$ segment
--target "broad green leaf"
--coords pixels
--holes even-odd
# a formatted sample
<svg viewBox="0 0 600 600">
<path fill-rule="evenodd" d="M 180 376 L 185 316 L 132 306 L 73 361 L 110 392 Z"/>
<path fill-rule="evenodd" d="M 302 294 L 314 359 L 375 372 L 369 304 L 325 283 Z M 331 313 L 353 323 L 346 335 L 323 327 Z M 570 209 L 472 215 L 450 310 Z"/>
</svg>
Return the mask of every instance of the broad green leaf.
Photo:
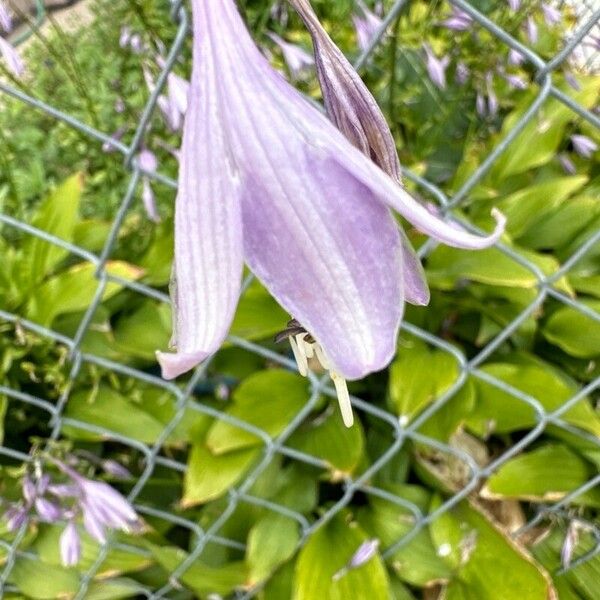
<svg viewBox="0 0 600 600">
<path fill-rule="evenodd" d="M 278 570 L 267 582 L 263 589 L 259 591 L 257 596 L 258 600 L 282 600 L 291 598 L 293 593 L 294 561 L 289 561 Z"/>
<path fill-rule="evenodd" d="M 333 577 L 352 557 L 367 537 L 356 525 L 351 525 L 339 514 L 331 521 L 313 533 L 302 550 L 296 564 L 293 600 L 346 600 L 350 598 L 377 598 L 386 599 L 390 597 L 389 580 L 382 559 L 377 555 L 360 567 L 352 570 L 336 581 Z"/>
<path fill-rule="evenodd" d="M 160 436 L 164 429 L 164 424 L 143 410 L 143 405 L 137 405 L 111 388 L 102 386 L 97 389 L 77 392 L 70 398 L 66 408 L 66 417 L 75 421 L 80 421 L 94 425 L 141 442 L 152 443 Z M 105 436 L 93 433 L 68 423 L 64 427 L 65 434 L 74 439 L 93 440 L 102 440 Z"/>
<path fill-rule="evenodd" d="M 276 301 L 259 282 L 255 280 L 241 297 L 231 328 L 231 334 L 249 340 L 257 340 L 272 336 L 284 329 L 289 318 L 288 313 L 283 310 Z"/>
<path fill-rule="evenodd" d="M 553 211 L 570 196 L 582 187 L 589 179 L 585 176 L 572 176 L 549 180 L 526 187 L 502 199 L 496 203 L 497 208 L 507 217 L 507 231 L 513 239 L 519 238 L 528 228 L 533 227 L 542 218 Z"/>
<path fill-rule="evenodd" d="M 192 446 L 184 479 L 184 492 L 182 503 L 185 508 L 213 500 L 221 496 L 231 487 L 240 480 L 256 459 L 261 451 L 257 448 L 251 448 L 230 452 L 220 455 L 216 455 L 210 452 L 204 443 L 197 443 Z"/>
<path fill-rule="evenodd" d="M 112 223 L 108 221 L 101 221 L 96 219 L 92 220 L 90 219 L 76 223 L 73 232 L 73 243 L 93 253 L 100 253 L 102 250 L 112 228 Z"/>
<path fill-rule="evenodd" d="M 147 360 L 154 363 L 156 361 L 155 354 L 156 350 L 168 346 L 171 335 L 171 311 L 169 305 L 147 300 L 133 313 L 118 320 L 114 329 L 114 339 L 118 349 L 131 356 Z"/>
<path fill-rule="evenodd" d="M 565 446 L 557 444 L 547 444 L 533 451 L 522 454 L 510 460 L 489 478 L 481 493 L 485 498 L 516 498 L 539 502 L 556 501 L 588 482 L 594 475 L 592 466 L 573 451 Z M 600 507 L 600 489 L 595 489 L 579 495 L 573 499 L 573 503 Z"/>
<path fill-rule="evenodd" d="M 25 595 L 36 600 L 53 600 L 71 597 L 79 590 L 80 582 L 79 576 L 75 570 L 47 564 L 35 558 L 18 557 L 8 577 L 8 582 L 13 584 Z"/>
<path fill-rule="evenodd" d="M 303 424 L 290 438 L 288 444 L 291 447 L 323 460 L 329 464 L 331 469 L 330 476 L 335 480 L 353 473 L 359 464 L 364 452 L 364 434 L 360 421 L 355 421 L 354 425 L 350 428 L 345 427 L 339 414 L 337 405 L 332 404 L 326 410 L 325 414 L 319 415 Z"/>
<path fill-rule="evenodd" d="M 71 242 L 78 216 L 81 195 L 83 187 L 83 175 L 78 173 L 68 179 L 54 190 L 45 201 L 40 204 L 32 221 L 32 225 L 67 242 Z M 27 238 L 23 248 L 23 254 L 25 261 L 26 285 L 30 287 L 35 285 L 51 272 L 57 263 L 68 255 L 68 251 L 60 247 L 33 236 Z"/>
<path fill-rule="evenodd" d="M 545 600 L 557 596 L 551 586 L 549 577 L 533 559 L 505 533 L 495 526 L 481 512 L 463 502 L 449 511 L 448 517 L 454 520 L 453 534 L 446 539 L 455 544 L 456 532 L 460 530 L 463 534 L 458 549 L 462 560 L 456 572 L 456 578 L 448 585 L 446 598 L 471 600 L 488 598 L 496 600 Z"/>
<path fill-rule="evenodd" d="M 520 391 L 536 399 L 547 412 L 557 409 L 576 394 L 578 389 L 574 384 L 540 361 L 538 364 L 490 363 L 482 367 L 482 371 Z M 537 423 L 534 410 L 527 402 L 485 381 L 474 378 L 477 394 L 477 400 L 473 412 L 467 421 L 470 427 L 483 435 L 491 431 L 503 433 L 530 428 Z M 583 398 L 563 414 L 561 418 L 571 424 L 596 435 L 600 435 L 600 418 L 594 411 L 587 398 Z"/>
<path fill-rule="evenodd" d="M 437 399 L 455 383 L 459 374 L 459 367 L 455 358 L 448 352 L 430 348 L 422 341 L 414 338 L 403 340 L 396 358 L 390 367 L 389 389 L 390 401 L 402 424 L 407 424 L 427 406 Z"/>
<path fill-rule="evenodd" d="M 143 588 L 140 583 L 132 579 L 124 578 L 117 578 L 104 581 L 100 580 L 91 582 L 88 588 L 85 596 L 86 600 L 116 600 L 136 597 L 142 592 Z"/>
<path fill-rule="evenodd" d="M 269 370 L 259 372 L 249 377 L 234 391 L 232 403 L 225 413 L 260 429 L 272 437 L 278 436 L 305 405 L 310 395 L 307 380 L 293 373 L 282 370 Z M 206 444 L 210 451 L 216 454 L 221 454 L 235 450 L 259 445 L 263 442 L 259 437 L 252 433 L 221 420 L 214 423 L 207 435 Z"/>
<path fill-rule="evenodd" d="M 566 306 L 559 309 L 551 315 L 542 330 L 544 337 L 571 355 L 580 358 L 590 358 L 600 355 L 600 320 L 594 319 L 571 307 Z M 586 300 L 581 303 L 597 313 L 600 319 L 600 301 Z"/>
<path fill-rule="evenodd" d="M 278 468 L 277 484 L 279 489 L 274 496 L 270 496 L 271 501 L 301 513 L 308 514 L 316 508 L 318 500 L 318 482 L 315 478 L 313 472 L 309 472 L 303 467 L 297 463 L 293 463 L 282 470 Z"/>
<path fill-rule="evenodd" d="M 228 595 L 245 584 L 247 578 L 245 565 L 241 562 L 232 562 L 219 567 L 212 567 L 195 560 L 180 578 L 181 583 L 204 598 L 212 594 Z M 168 573 L 172 573 L 188 557 L 187 553 L 180 549 L 172 546 L 158 546 L 147 542 L 147 546 L 155 559 Z"/>
<path fill-rule="evenodd" d="M 43 325 L 49 326 L 55 317 L 61 314 L 86 310 L 92 302 L 97 292 L 100 282 L 95 276 L 96 266 L 91 263 L 80 263 L 53 277 L 35 289 L 27 308 L 27 317 Z M 138 268 L 121 261 L 109 261 L 105 267 L 108 274 L 128 280 L 138 279 L 142 273 Z M 105 286 L 102 296 L 103 301 L 113 296 L 123 288 L 120 284 L 109 281 Z"/>
<path fill-rule="evenodd" d="M 293 555 L 297 544 L 299 540 L 298 523 L 287 517 L 274 513 L 269 513 L 253 526 L 248 537 L 246 556 L 249 574 L 249 584 L 254 585 L 268 578 L 276 569 Z"/>
</svg>

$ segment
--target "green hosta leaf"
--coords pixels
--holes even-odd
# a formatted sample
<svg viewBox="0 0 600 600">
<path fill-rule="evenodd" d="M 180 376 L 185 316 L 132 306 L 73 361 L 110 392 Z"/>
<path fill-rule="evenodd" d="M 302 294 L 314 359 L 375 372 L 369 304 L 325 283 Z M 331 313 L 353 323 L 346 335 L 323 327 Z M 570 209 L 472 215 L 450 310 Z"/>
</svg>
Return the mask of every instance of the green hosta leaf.
<svg viewBox="0 0 600 600">
<path fill-rule="evenodd" d="M 168 347 L 171 334 L 171 310 L 169 305 L 148 300 L 137 310 L 132 314 L 122 318 L 117 323 L 114 330 L 114 338 L 118 348 L 129 355 L 155 363 L 155 350 Z"/>
<path fill-rule="evenodd" d="M 390 598 L 389 580 L 381 558 L 377 555 L 360 567 L 351 571 L 337 581 L 333 580 L 334 575 L 349 561 L 367 537 L 358 527 L 349 525 L 342 516 L 336 516 L 332 521 L 313 533 L 301 552 L 296 565 L 293 600 L 346 600 L 350 598 Z"/>
<path fill-rule="evenodd" d="M 428 348 L 424 342 L 415 338 L 411 339 L 401 344 L 397 357 L 390 367 L 389 392 L 391 402 L 402 423 L 407 424 L 427 406 L 438 398 L 456 382 L 459 374 L 459 367 L 455 358 L 448 352 Z"/>
<path fill-rule="evenodd" d="M 483 435 L 490 431 L 504 433 L 533 427 L 537 422 L 533 408 L 523 400 L 487 382 L 474 378 L 477 394 L 477 401 L 473 412 L 467 421 L 469 426 Z M 525 364 L 491 363 L 481 367 L 483 371 L 534 398 L 549 412 L 558 408 L 577 393 L 577 387 L 570 381 L 558 375 L 556 371 L 540 361 L 539 364 Z M 587 398 L 583 398 L 560 417 L 567 422 L 596 435 L 600 435 L 600 418 L 594 411 Z"/>
<path fill-rule="evenodd" d="M 260 451 L 258 448 L 248 448 L 220 455 L 216 455 L 210 452 L 203 442 L 192 446 L 184 479 L 184 495 L 182 501 L 183 506 L 188 507 L 208 502 L 221 496 L 232 486 L 239 481 L 259 455 Z"/>
<path fill-rule="evenodd" d="M 79 210 L 80 200 L 83 187 L 83 176 L 78 173 L 68 179 L 61 185 L 55 189 L 45 201 L 40 204 L 32 221 L 32 225 L 68 242 L 72 241 Z M 51 272 L 57 263 L 68 255 L 68 251 L 56 245 L 47 242 L 37 237 L 28 237 L 23 247 L 23 254 L 25 261 L 24 269 L 27 274 L 27 283 L 28 287 L 35 285 Z"/>
<path fill-rule="evenodd" d="M 91 252 L 97 253 L 101 252 L 112 228 L 112 223 L 108 221 L 92 220 L 86 220 L 76 223 L 73 232 L 73 243 Z"/>
<path fill-rule="evenodd" d="M 112 432 L 129 437 L 141 442 L 152 443 L 160 436 L 165 425 L 143 410 L 143 406 L 138 406 L 114 390 L 106 386 L 102 386 L 96 390 L 84 391 L 77 392 L 70 398 L 66 408 L 66 417 L 75 420 L 105 428 Z M 64 428 L 65 433 L 74 439 L 93 440 L 103 439 L 103 435 L 96 434 L 67 423 Z"/>
<path fill-rule="evenodd" d="M 468 280 L 489 285 L 529 289 L 537 286 L 538 280 L 533 271 L 520 264 L 496 248 L 491 248 L 475 252 L 462 250 L 440 245 L 429 257 L 427 270 L 428 280 L 433 287 L 448 290 L 453 289 L 460 280 Z M 558 270 L 559 264 L 555 258 L 514 247 L 515 251 L 535 265 L 546 275 L 550 275 Z M 561 278 L 557 283 L 557 287 L 571 294 L 572 292 L 565 279 Z"/>
<path fill-rule="evenodd" d="M 512 194 L 496 203 L 497 208 L 507 217 L 507 231 L 512 238 L 518 238 L 537 223 L 546 215 L 553 212 L 559 205 L 583 186 L 589 179 L 585 176 L 574 176 L 553 179 L 529 186 Z"/>
<path fill-rule="evenodd" d="M 195 592 L 203 598 L 211 594 L 229 595 L 237 588 L 241 588 L 247 580 L 245 564 L 241 562 L 230 563 L 219 567 L 211 567 L 195 561 L 180 578 L 181 583 Z M 147 542 L 148 547 L 155 559 L 168 573 L 172 573 L 188 557 L 187 553 L 178 548 L 170 546 L 161 547 Z"/>
<path fill-rule="evenodd" d="M 552 314 L 543 328 L 544 337 L 571 355 L 580 358 L 590 358 L 600 355 L 600 321 L 594 319 L 571 307 L 563 307 Z M 587 300 L 582 303 L 600 316 L 600 301 Z"/>
<path fill-rule="evenodd" d="M 43 563 L 39 559 L 22 557 L 17 559 L 9 574 L 8 581 L 17 587 L 26 597 L 38 600 L 55 600 L 59 598 L 66 598 L 74 596 L 80 587 L 80 580 L 76 570 Z"/>
<path fill-rule="evenodd" d="M 560 500 L 568 493 L 587 483 L 593 476 L 593 468 L 581 457 L 565 446 L 556 444 L 548 444 L 538 449 L 521 455 L 508 461 L 487 482 L 481 493 L 484 497 L 497 498 L 516 498 L 543 502 Z M 596 489 L 577 496 L 572 502 L 579 504 L 589 504 L 600 507 L 600 490 Z"/>
<path fill-rule="evenodd" d="M 310 395 L 307 380 L 293 373 L 281 370 L 270 370 L 256 373 L 243 381 L 233 394 L 233 402 L 226 412 L 230 415 L 259 428 L 272 437 L 279 435 L 304 406 Z M 252 433 L 239 428 L 223 421 L 216 421 L 208 433 L 205 443 L 212 453 L 219 454 L 261 444 L 261 439 Z"/>
<path fill-rule="evenodd" d="M 364 435 L 361 423 L 357 420 L 351 428 L 345 427 L 336 406 L 330 405 L 323 414 L 304 424 L 291 436 L 288 445 L 327 462 L 331 469 L 331 477 L 335 479 L 354 472 L 363 457 L 364 449 Z"/>
<path fill-rule="evenodd" d="M 248 565 L 250 576 L 250 584 L 254 585 L 268 578 L 276 569 L 293 555 L 297 544 L 299 540 L 298 523 L 287 517 L 275 513 L 271 513 L 255 524 L 252 528 L 248 537 L 246 561 Z"/>
<path fill-rule="evenodd" d="M 524 231 L 518 242 L 527 248 L 538 249 L 558 248 L 567 244 L 587 226 L 590 220 L 600 214 L 600 203 L 593 196 L 584 196 L 571 199 L 550 213 L 545 213 L 535 225 Z"/>
<path fill-rule="evenodd" d="M 289 319 L 288 315 L 259 282 L 255 280 L 242 296 L 231 328 L 231 334 L 249 340 L 259 340 L 274 335 L 283 329 Z"/>
<path fill-rule="evenodd" d="M 35 290 L 26 310 L 28 318 L 48 327 L 55 317 L 61 314 L 86 310 L 93 301 L 99 285 L 99 280 L 95 277 L 96 265 L 89 263 L 81 263 L 49 279 Z M 138 279 L 142 273 L 138 268 L 121 261 L 109 261 L 106 265 L 106 273 L 128 280 Z M 105 286 L 102 296 L 103 301 L 113 296 L 122 289 L 122 285 L 109 281 Z"/>
<path fill-rule="evenodd" d="M 481 513 L 464 502 L 450 510 L 445 520 L 432 526 L 436 531 L 436 537 L 445 544 L 443 553 L 450 552 L 449 557 L 459 561 L 456 567 L 455 576 L 446 589 L 445 598 L 463 599 L 467 600 L 488 598 L 496 600 L 545 600 L 556 596 L 547 574 L 533 561 L 529 555 L 506 534 L 496 527 Z"/>
</svg>

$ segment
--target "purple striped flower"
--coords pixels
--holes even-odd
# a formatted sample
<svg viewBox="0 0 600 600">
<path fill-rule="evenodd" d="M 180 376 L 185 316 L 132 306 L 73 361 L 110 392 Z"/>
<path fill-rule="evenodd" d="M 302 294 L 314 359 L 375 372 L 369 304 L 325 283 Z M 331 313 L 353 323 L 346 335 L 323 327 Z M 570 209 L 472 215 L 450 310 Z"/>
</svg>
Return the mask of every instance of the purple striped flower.
<svg viewBox="0 0 600 600">
<path fill-rule="evenodd" d="M 502 234 L 505 220 L 498 214 L 496 232 L 483 239 L 437 219 L 341 134 L 336 127 L 273 69 L 251 39 L 233 0 L 193 0 L 194 52 L 189 108 L 184 129 L 175 222 L 174 353 L 158 353 L 164 377 L 172 378 L 191 369 L 219 349 L 231 324 L 239 296 L 244 260 L 277 300 L 314 336 L 334 377 L 357 379 L 388 364 L 396 349 L 396 341 L 405 296 L 401 278 L 390 278 L 390 273 L 402 273 L 403 251 L 401 233 L 388 207 L 398 210 L 413 226 L 443 242 L 467 248 L 481 248 L 491 246 Z"/>
<path fill-rule="evenodd" d="M 548 3 L 542 3 L 541 7 L 543 14 L 545 20 L 548 26 L 552 26 L 559 23 L 561 20 L 561 14 L 559 10 L 554 6 Z"/>
<path fill-rule="evenodd" d="M 380 540 L 376 539 L 367 540 L 361 544 L 355 553 L 344 566 L 333 575 L 333 581 L 338 581 L 352 570 L 357 569 L 367 563 L 376 555 L 380 545 Z"/>
<path fill-rule="evenodd" d="M 28 516 L 28 509 L 22 506 L 11 506 L 5 513 L 3 517 L 7 523 L 7 527 L 9 532 L 13 533 L 17 531 L 26 523 Z"/>
<path fill-rule="evenodd" d="M 528 88 L 527 83 L 524 78 L 518 75 L 514 74 L 504 74 L 503 77 L 505 79 L 509 86 L 515 89 L 524 90 Z"/>
<path fill-rule="evenodd" d="M 49 523 L 54 523 L 58 521 L 62 518 L 62 511 L 59 506 L 55 503 L 42 497 L 37 497 L 34 502 L 35 510 L 41 521 Z"/>
<path fill-rule="evenodd" d="M 521 5 L 521 0 L 507 0 L 509 6 L 511 10 L 515 12 L 519 10 Z"/>
<path fill-rule="evenodd" d="M 566 173 L 571 175 L 576 173 L 577 169 L 575 165 L 569 156 L 564 153 L 558 154 L 558 160 L 561 166 Z"/>
<path fill-rule="evenodd" d="M 442 22 L 443 26 L 449 29 L 457 31 L 463 31 L 467 30 L 471 27 L 472 23 L 472 17 L 467 13 L 463 11 L 459 8 L 455 6 L 452 6 L 452 12 L 450 16 Z"/>
<path fill-rule="evenodd" d="M 525 56 L 518 50 L 511 48 L 509 52 L 508 59 L 508 64 L 515 66 L 520 66 L 525 60 Z"/>
<path fill-rule="evenodd" d="M 367 7 L 362 0 L 358 0 L 357 4 L 359 12 L 354 14 L 352 18 L 357 37 L 358 47 L 364 52 L 368 49 L 374 37 L 381 27 L 383 22 L 380 18 Z"/>
<path fill-rule="evenodd" d="M 18 78 L 22 77 L 25 71 L 25 65 L 18 52 L 10 43 L 0 36 L 0 55 L 4 60 L 8 69 L 14 76 Z"/>
<path fill-rule="evenodd" d="M 313 67 L 315 63 L 314 59 L 311 55 L 298 45 L 289 43 L 273 32 L 268 32 L 267 35 L 280 49 L 291 76 L 293 80 L 301 78 L 309 69 Z"/>
<path fill-rule="evenodd" d="M 527 37 L 531 45 L 535 45 L 538 41 L 539 37 L 538 28 L 537 24 L 532 16 L 529 16 L 526 20 L 526 31 Z"/>
<path fill-rule="evenodd" d="M 7 33 L 11 31 L 13 26 L 12 17 L 7 6 L 4 1 L 5 0 L 0 0 L 0 29 L 3 30 Z"/>
<path fill-rule="evenodd" d="M 446 56 L 439 58 L 435 55 L 429 45 L 426 44 L 423 46 L 427 57 L 427 62 L 426 64 L 428 73 L 431 80 L 437 88 L 444 89 L 447 87 L 446 78 L 446 70 L 450 62 L 449 56 Z"/>
<path fill-rule="evenodd" d="M 576 134 L 571 136 L 571 141 L 574 149 L 581 157 L 586 158 L 590 158 L 598 149 L 598 145 L 590 138 L 584 135 Z"/>
<path fill-rule="evenodd" d="M 61 560 L 63 566 L 70 567 L 77 565 L 81 557 L 81 542 L 77 527 L 73 521 L 69 521 L 62 533 L 59 541 Z"/>
</svg>

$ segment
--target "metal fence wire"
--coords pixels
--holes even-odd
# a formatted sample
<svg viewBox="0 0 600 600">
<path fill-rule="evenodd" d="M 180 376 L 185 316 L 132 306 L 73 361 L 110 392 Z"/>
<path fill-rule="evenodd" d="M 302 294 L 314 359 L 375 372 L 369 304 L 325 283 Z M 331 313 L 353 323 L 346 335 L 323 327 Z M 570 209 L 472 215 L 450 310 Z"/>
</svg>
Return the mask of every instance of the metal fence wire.
<svg viewBox="0 0 600 600">
<path fill-rule="evenodd" d="M 311 465 L 322 466 L 321 460 L 285 445 L 313 408 L 321 395 L 336 397 L 328 379 L 310 375 L 311 393 L 304 408 L 275 439 L 251 425 L 205 405 L 194 398 L 193 390 L 205 376 L 210 360 L 200 366 L 184 389 L 156 376 L 83 351 L 80 347 L 109 282 L 114 282 L 142 296 L 167 303 L 169 299 L 164 293 L 140 283 L 129 281 L 109 273 L 106 267 L 143 175 L 155 179 L 176 190 L 177 182 L 159 173 L 143 173 L 136 161 L 159 96 L 189 34 L 189 13 L 182 0 L 172 0 L 171 17 L 179 28 L 155 88 L 145 107 L 130 145 L 112 141 L 113 147 L 123 154 L 123 168 L 131 172 L 128 188 L 113 221 L 111 231 L 101 252 L 97 255 L 0 212 L 0 223 L 62 248 L 96 266 L 97 290 L 72 339 L 0 308 L 1 319 L 68 348 L 70 365 L 69 381 L 73 384 L 84 364 L 95 365 L 171 393 L 177 412 L 153 446 L 126 438 L 110 430 L 66 417 L 63 410 L 69 400 L 70 385 L 56 403 L 0 385 L 0 392 L 12 401 L 38 407 L 47 412 L 53 441 L 59 439 L 65 426 L 101 434 L 143 454 L 144 469 L 128 497 L 140 514 L 154 517 L 190 530 L 196 541 L 187 559 L 175 569 L 169 583 L 160 589 L 149 589 L 140 584 L 138 595 L 153 599 L 166 598 L 176 593 L 181 576 L 202 554 L 208 543 L 242 549 L 244 545 L 219 534 L 240 503 L 254 504 L 297 520 L 301 528 L 300 548 L 312 533 L 347 506 L 357 492 L 379 497 L 409 510 L 414 516 L 414 529 L 382 552 L 387 557 L 415 537 L 420 530 L 466 498 L 503 464 L 533 444 L 550 425 L 576 435 L 600 449 L 600 439 L 569 424 L 562 418 L 568 410 L 600 387 L 600 377 L 594 379 L 554 411 L 546 410 L 539 399 L 525 393 L 482 370 L 480 365 L 517 331 L 522 324 L 552 298 L 600 323 L 600 314 L 559 289 L 555 284 L 600 242 L 600 230 L 591 237 L 549 277 L 523 255 L 499 242 L 496 247 L 512 260 L 529 270 L 537 280 L 537 295 L 534 301 L 475 356 L 469 359 L 453 345 L 406 321 L 402 330 L 451 355 L 460 366 L 460 375 L 450 389 L 438 397 L 409 426 L 403 426 L 396 416 L 353 396 L 354 409 L 382 422 L 394 432 L 394 442 L 364 473 L 344 481 L 343 495 L 312 523 L 302 514 L 252 495 L 249 490 L 278 454 Z M 228 491 L 228 503 L 206 529 L 181 516 L 146 506 L 137 500 L 157 466 L 183 473 L 187 466 L 160 453 L 167 439 L 189 409 L 224 420 L 263 439 L 262 456 L 241 483 Z M 419 428 L 448 402 L 464 385 L 468 377 L 477 378 L 517 399 L 536 413 L 536 424 L 518 442 L 483 468 L 467 453 L 420 434 Z M 553 75 L 571 58 L 574 51 L 599 22 L 600 8 L 589 1 L 577 3 L 581 11 L 580 23 L 557 54 L 547 62 L 464 0 L 449 0 L 452 4 L 471 16 L 473 20 L 506 45 L 522 53 L 535 71 L 536 97 L 520 119 L 456 193 L 449 198 L 437 185 L 405 169 L 405 176 L 436 197 L 445 216 L 461 205 L 482 179 L 551 98 L 557 99 L 590 125 L 600 129 L 600 117 L 574 101 L 554 84 Z M 460 459 L 469 468 L 469 482 L 428 515 L 411 502 L 370 484 L 372 477 L 397 454 L 409 440 Z M 0 91 L 82 132 L 100 144 L 111 141 L 111 133 L 100 131 L 0 80 Z M 565 514 L 572 500 L 600 484 L 600 473 L 555 503 L 540 506 L 535 515 L 518 533 L 534 528 L 544 520 Z M 359 71 L 365 66 L 409 0 L 398 0 L 391 8 L 371 43 L 354 64 Z M 19 549 L 26 531 L 23 527 L 12 543 L 1 542 L 7 553 L 0 577 L 3 592 L 18 591 L 7 581 L 18 556 L 33 556 Z M 232 336 L 228 341 L 290 370 L 296 367 L 289 359 L 254 343 Z M 113 542 L 109 541 L 82 579 L 76 599 L 84 598 Z M 600 553 L 600 526 L 591 522 L 587 525 L 597 541 L 597 546 L 573 562 L 571 569 Z M 0 455 L 22 461 L 31 461 L 31 456 L 2 445 Z M 258 590 L 237 593 L 238 598 L 254 598 Z M 420 251 L 424 258 L 434 247 L 428 243 Z"/>
</svg>

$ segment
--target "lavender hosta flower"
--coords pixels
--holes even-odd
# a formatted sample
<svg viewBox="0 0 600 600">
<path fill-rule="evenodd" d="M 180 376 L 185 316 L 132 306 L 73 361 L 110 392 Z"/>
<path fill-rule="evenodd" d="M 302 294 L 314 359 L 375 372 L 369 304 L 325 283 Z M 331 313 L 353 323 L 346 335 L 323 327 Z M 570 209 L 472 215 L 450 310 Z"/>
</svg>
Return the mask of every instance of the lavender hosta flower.
<svg viewBox="0 0 600 600">
<path fill-rule="evenodd" d="M 106 460 L 102 461 L 101 465 L 104 471 L 108 474 L 116 478 L 121 479 L 130 479 L 132 476 L 130 471 L 118 462 L 111 459 Z"/>
<path fill-rule="evenodd" d="M 456 70 L 455 76 L 456 80 L 459 84 L 463 85 L 467 82 L 470 75 L 470 71 L 467 65 L 463 61 L 459 61 L 457 65 Z"/>
<path fill-rule="evenodd" d="M 514 74 L 507 74 L 502 76 L 505 79 L 509 86 L 515 89 L 524 90 L 528 88 L 527 83 L 524 78 L 518 75 Z"/>
<path fill-rule="evenodd" d="M 110 139 L 104 142 L 102 146 L 102 151 L 105 153 L 112 153 L 117 149 L 117 145 L 111 142 L 119 142 L 124 135 L 126 131 L 126 127 L 122 126 L 114 132 Z"/>
<path fill-rule="evenodd" d="M 450 16 L 442 22 L 443 26 L 449 29 L 457 31 L 463 31 L 467 30 L 471 27 L 472 23 L 472 17 L 467 13 L 463 11 L 459 8 L 455 6 L 452 6 L 452 12 Z"/>
<path fill-rule="evenodd" d="M 6 40 L 0 36 L 0 55 L 4 60 L 9 71 L 11 73 L 17 78 L 22 77 L 25 71 L 25 67 L 24 63 L 16 49 Z"/>
<path fill-rule="evenodd" d="M 76 525 L 73 521 L 69 521 L 62 533 L 59 541 L 61 561 L 62 565 L 66 567 L 71 567 L 77 565 L 81 557 L 81 540 Z"/>
<path fill-rule="evenodd" d="M 169 128 L 173 131 L 177 131 L 183 126 L 183 120 L 187 107 L 189 88 L 189 83 L 182 78 L 171 73 L 167 80 L 167 92 L 168 96 L 161 94 L 157 99 L 157 104 Z M 143 73 L 146 84 L 150 93 L 154 93 L 156 86 L 152 76 L 147 68 L 143 68 Z"/>
<path fill-rule="evenodd" d="M 344 566 L 333 575 L 333 581 L 337 581 L 353 570 L 359 568 L 371 560 L 377 553 L 381 540 L 375 539 L 365 541 L 361 544 L 355 553 Z"/>
<path fill-rule="evenodd" d="M 513 48 L 511 48 L 509 52 L 508 59 L 508 63 L 513 66 L 518 66 L 522 65 L 525 60 L 525 56 L 519 51 Z"/>
<path fill-rule="evenodd" d="M 493 73 L 489 71 L 486 75 L 487 103 L 488 112 L 490 116 L 494 117 L 498 114 L 499 108 L 499 103 L 498 98 L 495 92 L 493 84 Z"/>
<path fill-rule="evenodd" d="M 175 110 L 179 112 L 182 117 L 186 114 L 188 103 L 189 87 L 189 82 L 172 71 L 170 71 L 167 77 L 167 93 L 169 101 Z M 160 55 L 157 59 L 157 63 L 162 69 L 166 68 L 167 64 L 163 58 Z"/>
<path fill-rule="evenodd" d="M 538 31 L 538 27 L 533 17 L 529 16 L 526 20 L 526 31 L 527 37 L 531 45 L 535 45 L 538 41 L 539 36 Z"/>
<path fill-rule="evenodd" d="M 521 5 L 521 0 L 507 0 L 509 6 L 511 10 L 515 12 L 519 10 Z"/>
<path fill-rule="evenodd" d="M 7 523 L 7 527 L 9 532 L 13 533 L 17 531 L 27 522 L 28 516 L 28 509 L 23 506 L 11 506 L 5 513 L 3 517 Z"/>
<path fill-rule="evenodd" d="M 541 7 L 545 21 L 548 26 L 552 26 L 558 24 L 561 20 L 561 14 L 560 10 L 551 4 L 547 3 L 542 3 Z"/>
<path fill-rule="evenodd" d="M 579 82 L 575 76 L 569 71 L 564 71 L 564 78 L 567 83 L 570 87 L 576 91 L 581 91 L 581 86 Z"/>
<path fill-rule="evenodd" d="M 586 158 L 590 158 L 598 149 L 597 143 L 587 136 L 578 134 L 571 135 L 571 141 L 574 149 L 581 157 Z"/>
<path fill-rule="evenodd" d="M 267 35 L 280 49 L 291 76 L 295 80 L 301 78 L 303 74 L 315 64 L 314 58 L 302 48 L 298 45 L 289 43 L 273 32 L 268 32 Z"/>
<path fill-rule="evenodd" d="M 387 366 L 395 351 L 404 298 L 402 280 L 403 248 L 399 229 L 388 207 L 396 209 L 419 229 L 444 242 L 467 248 L 486 248 L 500 238 L 505 222 L 499 215 L 495 233 L 483 239 L 438 220 L 353 145 L 329 121 L 271 67 L 252 40 L 233 1 L 193 0 L 194 47 L 190 102 L 184 130 L 175 222 L 174 353 L 157 353 L 165 378 L 172 378 L 191 369 L 219 349 L 231 324 L 239 296 L 244 260 L 275 297 L 315 338 L 334 374 L 354 380 Z"/>
<path fill-rule="evenodd" d="M 144 175 L 142 178 L 142 199 L 144 207 L 148 216 L 153 222 L 157 223 L 161 221 L 156 205 L 154 193 L 152 189 L 150 178 Z M 138 156 L 138 166 L 146 173 L 151 174 L 155 173 L 158 167 L 158 161 L 154 153 L 147 149 L 143 149 Z"/>
<path fill-rule="evenodd" d="M 4 30 L 7 33 L 11 31 L 13 26 L 12 17 L 7 6 L 4 1 L 5 0 L 0 0 L 0 29 Z"/>
<path fill-rule="evenodd" d="M 476 98 L 476 110 L 479 116 L 484 117 L 487 115 L 487 108 L 485 96 L 480 92 L 478 92 Z"/>
<path fill-rule="evenodd" d="M 35 510 L 41 521 L 49 523 L 54 523 L 61 519 L 62 515 L 62 511 L 58 505 L 53 502 L 42 497 L 37 497 L 34 502 Z"/>
<path fill-rule="evenodd" d="M 561 166 L 566 173 L 571 175 L 576 173 L 577 169 L 575 165 L 569 156 L 564 153 L 558 154 L 558 160 Z"/>
<path fill-rule="evenodd" d="M 128 45 L 130 41 L 132 33 L 130 28 L 127 26 L 125 26 L 121 28 L 119 39 L 119 46 L 122 48 L 126 48 Z"/>
<path fill-rule="evenodd" d="M 358 0 L 357 4 L 359 12 L 354 14 L 352 18 L 357 37 L 358 47 L 364 52 L 368 49 L 374 37 L 381 27 L 383 22 L 381 18 L 379 17 L 366 6 L 362 0 Z"/>
<path fill-rule="evenodd" d="M 440 89 L 444 89 L 447 87 L 446 78 L 446 70 L 450 62 L 449 56 L 443 56 L 442 58 L 438 58 L 433 52 L 429 45 L 425 44 L 424 48 L 427 58 L 427 63 L 426 63 L 428 74 L 432 82 Z"/>
</svg>

